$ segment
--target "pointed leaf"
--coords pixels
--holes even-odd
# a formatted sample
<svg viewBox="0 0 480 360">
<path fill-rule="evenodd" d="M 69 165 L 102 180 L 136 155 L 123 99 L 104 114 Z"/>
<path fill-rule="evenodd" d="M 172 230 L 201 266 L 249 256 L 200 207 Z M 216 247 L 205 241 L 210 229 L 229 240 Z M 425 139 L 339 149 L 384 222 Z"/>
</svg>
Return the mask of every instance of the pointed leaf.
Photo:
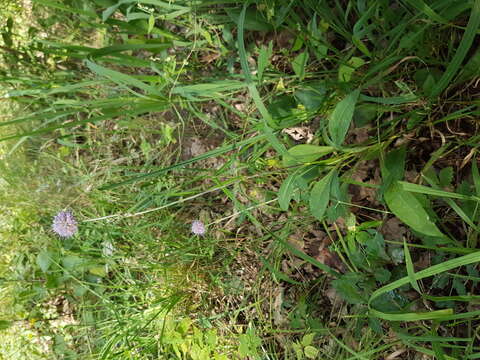
<svg viewBox="0 0 480 360">
<path fill-rule="evenodd" d="M 333 142 L 339 148 L 344 141 L 352 120 L 356 103 L 358 99 L 360 92 L 359 90 L 355 90 L 344 98 L 344 99 L 337 104 L 329 119 L 328 128 L 330 134 Z"/>
<path fill-rule="evenodd" d="M 305 76 L 305 69 L 309 56 L 308 52 L 306 51 L 305 51 L 301 53 L 293 60 L 292 65 L 292 67 L 295 73 L 300 79 L 301 80 L 303 80 Z"/>
<path fill-rule="evenodd" d="M 322 220 L 328 205 L 330 198 L 330 188 L 332 177 L 336 171 L 332 169 L 332 171 L 314 185 L 311 191 L 309 200 L 310 210 L 313 216 L 315 216 L 318 220 Z"/>
<path fill-rule="evenodd" d="M 399 183 L 394 183 L 385 193 L 384 198 L 390 210 L 403 222 L 409 226 L 414 230 L 428 236 L 445 238 L 445 237 L 437 227 L 431 220 L 428 214 L 416 197 L 403 189 Z"/>
<path fill-rule="evenodd" d="M 409 249 L 405 240 L 404 238 L 404 246 L 405 262 L 407 270 L 407 274 L 410 280 L 410 283 L 413 288 L 419 293 L 421 293 L 419 286 L 415 278 L 415 273 L 413 264 L 409 250 Z"/>
<path fill-rule="evenodd" d="M 289 175 L 282 184 L 279 190 L 278 197 L 278 201 L 281 209 L 287 212 L 290 202 L 294 195 L 294 193 L 298 187 L 296 181 L 299 174 L 299 168 L 298 170 Z"/>
<path fill-rule="evenodd" d="M 287 153 L 291 156 L 284 157 L 283 162 L 284 166 L 289 166 L 294 165 L 300 163 L 305 163 L 312 162 L 327 154 L 332 153 L 335 149 L 330 146 L 320 146 L 308 144 L 300 144 L 289 149 Z"/>
</svg>

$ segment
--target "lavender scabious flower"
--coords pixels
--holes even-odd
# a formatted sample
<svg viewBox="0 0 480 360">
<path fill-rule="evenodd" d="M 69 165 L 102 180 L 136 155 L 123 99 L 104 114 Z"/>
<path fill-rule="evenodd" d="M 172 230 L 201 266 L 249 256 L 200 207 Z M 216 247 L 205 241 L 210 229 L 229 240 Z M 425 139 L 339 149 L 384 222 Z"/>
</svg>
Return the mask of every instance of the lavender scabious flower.
<svg viewBox="0 0 480 360">
<path fill-rule="evenodd" d="M 67 238 L 73 236 L 78 230 L 77 222 L 74 217 L 71 211 L 61 211 L 54 217 L 52 225 L 52 230 L 57 234 L 62 237 Z"/>
<path fill-rule="evenodd" d="M 196 235 L 204 235 L 206 232 L 205 226 L 201 221 L 197 220 L 196 220 L 192 222 L 191 229 L 192 233 Z"/>
</svg>

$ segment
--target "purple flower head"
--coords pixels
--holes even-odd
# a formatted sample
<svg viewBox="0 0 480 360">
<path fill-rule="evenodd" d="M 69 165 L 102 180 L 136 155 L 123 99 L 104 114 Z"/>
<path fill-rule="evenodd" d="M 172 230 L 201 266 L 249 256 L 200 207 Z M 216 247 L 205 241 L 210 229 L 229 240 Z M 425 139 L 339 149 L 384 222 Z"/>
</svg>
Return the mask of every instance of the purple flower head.
<svg viewBox="0 0 480 360">
<path fill-rule="evenodd" d="M 197 220 L 196 220 L 192 222 L 191 229 L 192 233 L 196 235 L 204 235 L 206 232 L 205 226 L 201 221 Z"/>
<path fill-rule="evenodd" d="M 74 217 L 71 211 L 67 210 L 68 211 L 61 211 L 55 216 L 53 220 L 52 227 L 53 231 L 62 237 L 67 238 L 73 236 L 78 230 L 77 222 Z"/>
</svg>

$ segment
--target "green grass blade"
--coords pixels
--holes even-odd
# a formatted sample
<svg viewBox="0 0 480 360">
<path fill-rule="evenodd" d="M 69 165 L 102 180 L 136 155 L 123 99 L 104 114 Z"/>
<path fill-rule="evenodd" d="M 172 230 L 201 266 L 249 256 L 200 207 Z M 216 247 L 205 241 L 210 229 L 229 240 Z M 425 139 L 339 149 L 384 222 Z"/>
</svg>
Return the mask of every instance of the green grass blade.
<svg viewBox="0 0 480 360">
<path fill-rule="evenodd" d="M 404 0 L 408 3 L 413 7 L 423 13 L 432 20 L 439 23 L 444 24 L 448 24 L 448 21 L 435 12 L 435 11 L 422 0 Z"/>
<path fill-rule="evenodd" d="M 478 167 L 477 162 L 477 157 L 474 157 L 473 161 L 472 159 L 472 176 L 476 193 L 477 196 L 480 197 L 480 176 Z"/>
<path fill-rule="evenodd" d="M 105 77 L 118 84 L 124 86 L 129 90 L 140 96 L 144 96 L 128 88 L 128 86 L 136 87 L 145 91 L 149 95 L 155 95 L 163 98 L 163 94 L 155 88 L 129 75 L 124 74 L 117 71 L 106 68 L 95 63 L 89 60 L 86 60 L 86 64 L 89 69 L 93 72 L 101 76 Z"/>
<path fill-rule="evenodd" d="M 437 97 L 449 84 L 459 69 L 464 59 L 472 45 L 480 24 L 480 0 L 475 0 L 472 8 L 470 17 L 466 29 L 459 46 L 452 60 L 448 66 L 445 72 L 431 92 L 431 97 Z M 415 0 L 408 0 L 413 2 Z"/>
<path fill-rule="evenodd" d="M 404 240 L 404 247 L 405 261 L 407 272 L 408 277 L 410 281 L 411 286 L 421 295 L 421 291 L 419 286 L 415 278 L 415 273 L 413 264 L 408 246 L 405 239 Z"/>
<path fill-rule="evenodd" d="M 452 198 L 464 200 L 478 200 L 474 197 L 457 193 L 450 192 L 425 186 L 407 182 L 403 181 L 398 181 L 402 189 L 409 192 L 418 193 L 435 196 L 442 197 Z"/>
<path fill-rule="evenodd" d="M 448 309 L 419 313 L 386 313 L 372 308 L 372 301 L 379 297 L 388 293 L 404 285 L 408 284 L 411 280 L 409 276 L 406 276 L 383 287 L 373 292 L 368 302 L 369 306 L 370 315 L 386 320 L 397 321 L 408 321 L 431 320 L 447 320 L 452 319 L 452 315 L 456 319 L 465 318 L 471 316 L 473 312 L 453 315 L 453 309 Z M 414 274 L 414 280 L 420 280 L 429 277 L 466 265 L 478 262 L 480 261 L 480 252 L 477 252 L 454 259 L 430 267 Z M 480 313 L 478 311 L 474 313 Z"/>
</svg>

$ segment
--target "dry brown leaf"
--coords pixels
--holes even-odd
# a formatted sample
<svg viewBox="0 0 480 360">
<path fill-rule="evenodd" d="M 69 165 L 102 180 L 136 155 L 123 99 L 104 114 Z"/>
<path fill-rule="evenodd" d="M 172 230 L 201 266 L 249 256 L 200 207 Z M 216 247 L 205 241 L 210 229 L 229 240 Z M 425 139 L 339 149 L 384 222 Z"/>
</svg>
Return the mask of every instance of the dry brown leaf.
<svg viewBox="0 0 480 360">
<path fill-rule="evenodd" d="M 345 274 L 346 270 L 345 266 L 338 255 L 334 252 L 333 252 L 326 248 L 325 248 L 320 251 L 319 255 L 317 255 L 316 259 L 323 264 L 328 266 L 340 272 Z"/>
<path fill-rule="evenodd" d="M 286 128 L 282 130 L 282 133 L 285 133 L 290 136 L 293 140 L 298 141 L 304 141 L 308 144 L 312 141 L 314 137 L 313 133 L 309 127 L 303 126 L 305 127 L 298 127 Z"/>
<path fill-rule="evenodd" d="M 369 132 L 370 128 L 368 127 L 360 127 L 358 128 L 353 128 L 350 132 L 354 137 L 354 143 L 362 143 L 366 142 L 369 138 Z"/>
<path fill-rule="evenodd" d="M 419 271 L 427 268 L 431 266 L 431 258 L 430 253 L 424 253 L 418 260 L 414 262 L 414 265 L 415 271 Z"/>
<path fill-rule="evenodd" d="M 391 218 L 384 222 L 384 223 L 380 231 L 384 238 L 388 240 L 401 240 L 403 236 L 407 234 L 408 231 L 406 227 L 396 218 Z"/>
<path fill-rule="evenodd" d="M 200 58 L 200 62 L 205 64 L 209 64 L 214 61 L 220 57 L 220 53 L 218 52 L 209 52 L 205 54 L 203 54 Z"/>
</svg>

